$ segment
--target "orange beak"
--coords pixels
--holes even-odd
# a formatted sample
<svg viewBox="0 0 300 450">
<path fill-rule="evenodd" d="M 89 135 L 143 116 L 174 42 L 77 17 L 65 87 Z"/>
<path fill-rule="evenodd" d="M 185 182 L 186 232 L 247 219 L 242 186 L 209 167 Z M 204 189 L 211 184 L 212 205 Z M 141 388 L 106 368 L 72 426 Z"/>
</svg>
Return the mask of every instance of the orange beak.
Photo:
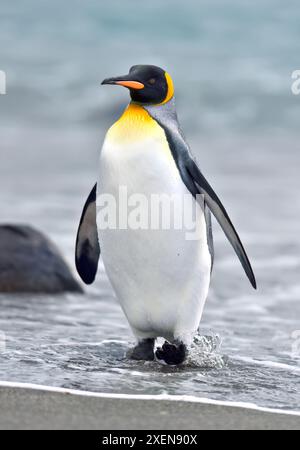
<svg viewBox="0 0 300 450">
<path fill-rule="evenodd" d="M 115 84 L 126 87 L 130 89 L 139 90 L 144 89 L 145 86 L 142 83 L 134 81 L 117 81 Z"/>
<path fill-rule="evenodd" d="M 105 79 L 102 83 L 102 85 L 119 85 L 130 89 L 137 90 L 141 90 L 145 88 L 144 84 L 138 81 L 134 81 L 130 79 L 130 75 L 131 74 L 123 76 L 114 78 L 109 78 Z"/>
</svg>

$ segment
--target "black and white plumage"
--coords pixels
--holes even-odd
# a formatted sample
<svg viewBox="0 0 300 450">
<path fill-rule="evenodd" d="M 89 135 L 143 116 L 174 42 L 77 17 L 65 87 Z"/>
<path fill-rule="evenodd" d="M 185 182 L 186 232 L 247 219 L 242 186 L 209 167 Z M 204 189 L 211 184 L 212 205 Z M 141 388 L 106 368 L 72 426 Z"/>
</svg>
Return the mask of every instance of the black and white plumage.
<svg viewBox="0 0 300 450">
<path fill-rule="evenodd" d="M 152 66 L 135 66 L 127 76 L 105 80 L 104 84 L 119 84 L 129 88 L 133 99 L 121 118 L 111 127 L 106 136 L 100 158 L 99 179 L 88 199 L 84 209 L 77 238 L 76 261 L 77 270 L 86 283 L 94 281 L 101 249 L 105 269 L 138 343 L 132 355 L 140 360 L 141 354 L 153 356 L 154 341 L 158 337 L 164 337 L 168 342 L 155 355 L 169 364 L 182 362 L 186 355 L 185 349 L 191 342 L 193 334 L 198 330 L 209 288 L 214 253 L 211 220 L 211 213 L 215 216 L 236 253 L 253 287 L 256 288 L 256 282 L 250 263 L 240 239 L 222 203 L 200 170 L 181 131 L 177 118 L 172 80 L 168 74 Z M 198 218 L 197 239 L 186 240 L 186 230 L 161 230 L 103 229 L 100 222 L 96 226 L 96 195 L 113 195 L 119 208 L 119 186 L 126 186 L 129 197 L 140 193 L 150 200 L 152 194 L 176 195 L 182 198 L 187 195 L 193 195 Z"/>
</svg>

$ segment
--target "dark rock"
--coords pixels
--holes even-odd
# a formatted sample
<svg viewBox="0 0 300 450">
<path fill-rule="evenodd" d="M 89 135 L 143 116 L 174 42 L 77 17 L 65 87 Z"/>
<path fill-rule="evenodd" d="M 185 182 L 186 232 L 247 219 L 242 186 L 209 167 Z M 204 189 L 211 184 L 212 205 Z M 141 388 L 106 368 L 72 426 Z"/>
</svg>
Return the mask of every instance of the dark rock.
<svg viewBox="0 0 300 450">
<path fill-rule="evenodd" d="M 78 292 L 83 292 L 79 284 L 74 278 L 70 270 L 55 245 L 41 233 L 29 226 L 19 225 L 2 225 L 0 228 L 0 292 L 47 293 Z"/>
</svg>

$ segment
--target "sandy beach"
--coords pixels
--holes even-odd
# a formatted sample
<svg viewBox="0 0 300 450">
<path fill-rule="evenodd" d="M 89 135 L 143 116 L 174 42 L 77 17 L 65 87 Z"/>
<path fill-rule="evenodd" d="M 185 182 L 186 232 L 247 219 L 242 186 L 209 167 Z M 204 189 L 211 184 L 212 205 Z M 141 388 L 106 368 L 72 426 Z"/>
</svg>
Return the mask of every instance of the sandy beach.
<svg viewBox="0 0 300 450">
<path fill-rule="evenodd" d="M 0 430 L 18 429 L 27 430 L 55 429 L 76 430 L 133 430 L 137 429 L 148 430 L 282 430 L 300 430 L 300 414 L 260 409 L 250 405 L 245 406 L 199 399 L 191 397 L 167 396 L 135 396 L 100 394 L 68 390 L 49 388 L 39 386 L 8 383 L 0 383 Z"/>
</svg>

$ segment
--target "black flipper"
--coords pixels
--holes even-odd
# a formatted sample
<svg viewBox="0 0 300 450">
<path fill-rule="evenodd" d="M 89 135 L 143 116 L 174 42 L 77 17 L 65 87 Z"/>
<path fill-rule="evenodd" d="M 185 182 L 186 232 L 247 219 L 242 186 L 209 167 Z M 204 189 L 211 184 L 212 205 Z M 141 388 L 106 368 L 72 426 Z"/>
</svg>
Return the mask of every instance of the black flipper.
<svg viewBox="0 0 300 450">
<path fill-rule="evenodd" d="M 94 282 L 97 272 L 100 253 L 100 248 L 96 220 L 96 205 L 97 183 L 92 190 L 84 206 L 81 218 L 77 235 L 75 259 L 77 271 L 83 281 L 87 284 L 91 284 Z"/>
<path fill-rule="evenodd" d="M 255 277 L 250 263 L 240 239 L 225 209 L 220 200 L 199 169 L 192 155 L 178 123 L 175 106 L 172 101 L 161 107 L 149 107 L 145 108 L 151 116 L 164 130 L 171 151 L 182 179 L 187 188 L 193 196 L 201 193 L 204 197 L 205 204 L 216 218 L 234 249 L 241 263 L 250 282 L 255 289 L 257 288 Z M 209 245 L 213 253 L 213 242 L 210 238 L 211 232 L 210 218 L 206 211 L 206 221 L 209 232 L 208 239 Z"/>
<path fill-rule="evenodd" d="M 196 186 L 199 188 L 199 193 L 204 195 L 205 202 L 219 223 L 228 239 L 235 251 L 243 267 L 246 274 L 254 289 L 257 288 L 255 277 L 251 265 L 241 241 L 225 209 L 220 200 L 206 179 L 201 172 L 194 160 L 190 158 L 187 164 L 187 169 Z"/>
</svg>

